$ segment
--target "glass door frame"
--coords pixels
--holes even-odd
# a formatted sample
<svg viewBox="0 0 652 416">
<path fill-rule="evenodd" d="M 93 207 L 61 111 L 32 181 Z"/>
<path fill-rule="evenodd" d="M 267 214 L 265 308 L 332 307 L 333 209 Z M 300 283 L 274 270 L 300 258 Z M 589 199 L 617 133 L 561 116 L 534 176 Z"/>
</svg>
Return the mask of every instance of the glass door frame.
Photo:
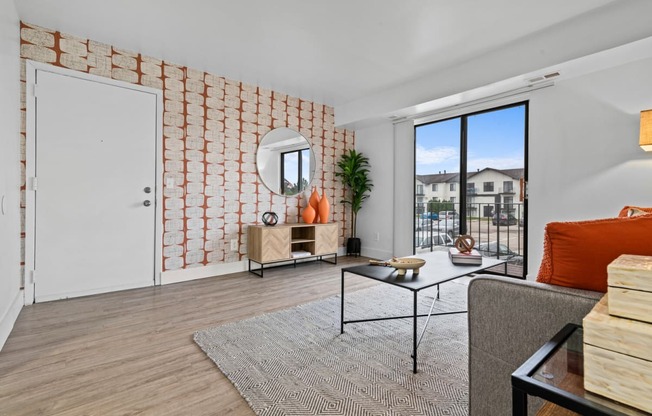
<svg viewBox="0 0 652 416">
<path fill-rule="evenodd" d="M 459 147 L 460 151 L 459 188 L 459 206 L 460 226 L 459 234 L 467 234 L 467 185 L 468 127 L 468 118 L 473 116 L 502 110 L 515 107 L 524 106 L 524 170 L 523 177 L 524 183 L 521 185 L 524 189 L 519 190 L 523 193 L 523 213 L 524 217 L 523 234 L 523 275 L 517 278 L 525 279 L 527 275 L 528 243 L 527 245 L 528 233 L 528 202 L 527 187 L 529 171 L 529 100 L 516 102 L 467 113 L 457 115 L 423 123 L 414 126 L 414 168 L 413 175 L 414 181 L 413 218 L 417 217 L 416 184 L 416 161 L 417 157 L 416 152 L 417 128 L 422 126 L 456 119 L 460 119 L 460 143 Z M 415 249 L 413 246 L 413 254 Z"/>
</svg>

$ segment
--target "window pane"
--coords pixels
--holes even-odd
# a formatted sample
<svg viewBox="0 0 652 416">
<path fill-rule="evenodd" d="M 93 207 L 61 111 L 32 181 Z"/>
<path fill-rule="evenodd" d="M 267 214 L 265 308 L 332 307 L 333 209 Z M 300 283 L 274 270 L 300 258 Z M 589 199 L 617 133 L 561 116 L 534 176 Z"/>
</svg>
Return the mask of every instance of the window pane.
<svg viewBox="0 0 652 416">
<path fill-rule="evenodd" d="M 472 115 L 467 118 L 467 176 L 470 182 L 476 183 L 481 188 L 474 194 L 467 192 L 467 206 L 475 208 L 477 219 L 469 221 L 469 226 L 472 235 L 479 234 L 476 240 L 480 249 L 484 248 L 495 256 L 499 253 L 509 261 L 508 274 L 523 274 L 524 236 L 523 230 L 519 225 L 519 220 L 524 211 L 521 201 L 515 201 L 514 185 L 524 175 L 525 123 L 525 104 Z"/>
<path fill-rule="evenodd" d="M 456 118 L 419 126 L 415 129 L 416 149 L 415 157 L 416 163 L 417 184 L 425 185 L 422 190 L 423 194 L 415 196 L 416 211 L 419 216 L 418 220 L 424 217 L 431 218 L 436 217 L 439 211 L 454 210 L 459 210 L 450 199 L 458 197 L 456 185 L 459 181 L 460 153 L 459 155 L 461 119 Z M 428 217 L 425 213 L 432 213 Z"/>
<path fill-rule="evenodd" d="M 503 192 L 507 193 L 509 192 L 513 192 L 513 181 L 504 181 L 503 184 Z"/>
<path fill-rule="evenodd" d="M 283 183 L 283 190 L 285 195 L 293 195 L 298 193 L 299 167 L 299 156 L 298 152 L 291 152 L 289 153 L 284 153 L 282 159 Z"/>
</svg>

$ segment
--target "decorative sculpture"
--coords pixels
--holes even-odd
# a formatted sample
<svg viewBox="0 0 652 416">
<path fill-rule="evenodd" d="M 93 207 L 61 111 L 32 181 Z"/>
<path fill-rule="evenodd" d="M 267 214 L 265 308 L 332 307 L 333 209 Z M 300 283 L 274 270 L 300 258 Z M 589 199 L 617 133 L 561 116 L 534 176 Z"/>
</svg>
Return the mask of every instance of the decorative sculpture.
<svg viewBox="0 0 652 416">
<path fill-rule="evenodd" d="M 464 253 L 471 252 L 475 244 L 474 238 L 470 235 L 460 235 L 456 240 L 454 244 L 455 247 L 459 252 Z"/>
<path fill-rule="evenodd" d="M 277 224 L 278 222 L 278 216 L 276 213 L 272 212 L 265 212 L 262 216 L 262 222 L 267 226 L 273 226 Z"/>
</svg>

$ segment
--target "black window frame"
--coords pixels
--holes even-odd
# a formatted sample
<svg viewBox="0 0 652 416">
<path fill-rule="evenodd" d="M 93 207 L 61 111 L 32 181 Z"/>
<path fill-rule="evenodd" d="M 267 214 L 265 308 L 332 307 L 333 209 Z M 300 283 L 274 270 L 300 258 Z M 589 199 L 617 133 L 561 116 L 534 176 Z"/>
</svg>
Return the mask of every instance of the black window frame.
<svg viewBox="0 0 652 416">
<path fill-rule="evenodd" d="M 414 130 L 415 150 L 414 156 L 413 175 L 416 179 L 416 151 L 417 129 L 426 125 L 460 118 L 460 182 L 460 190 L 467 190 L 467 163 L 468 149 L 467 128 L 468 118 L 476 115 L 522 106 L 524 107 L 524 175 L 523 180 L 527 185 L 529 174 L 529 100 L 524 100 L 507 104 L 440 119 L 419 124 L 414 124 L 413 128 Z M 528 259 L 528 221 L 529 201 L 526 195 L 523 201 L 523 212 L 521 213 L 525 218 L 525 222 L 523 230 L 523 239 L 524 243 L 523 252 L 523 258 Z M 467 198 L 476 196 L 477 195 L 467 196 L 467 192 L 459 192 L 460 199 L 459 204 L 461 217 L 467 216 Z M 460 234 L 466 234 L 466 222 L 460 222 Z M 520 278 L 525 279 L 528 272 L 527 261 L 523 266 L 523 274 Z M 416 202 L 416 194 L 414 197 Z"/>
<path fill-rule="evenodd" d="M 302 148 L 304 149 L 299 149 L 281 153 L 280 174 L 281 178 L 280 182 L 281 188 L 281 194 L 290 196 L 299 194 L 305 190 L 303 186 L 302 180 L 303 176 L 303 158 L 302 152 L 311 150 L 308 148 Z M 286 193 L 285 176 L 285 156 L 294 153 L 298 153 L 298 159 L 297 164 L 298 176 L 297 187 L 298 189 L 296 193 L 290 194 Z"/>
</svg>

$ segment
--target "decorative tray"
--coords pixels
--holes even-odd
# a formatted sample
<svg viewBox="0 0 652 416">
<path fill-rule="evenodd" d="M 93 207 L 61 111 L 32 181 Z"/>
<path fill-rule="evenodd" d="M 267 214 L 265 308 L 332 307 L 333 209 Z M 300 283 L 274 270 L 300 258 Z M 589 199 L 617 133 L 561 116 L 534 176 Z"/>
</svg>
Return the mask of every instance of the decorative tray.
<svg viewBox="0 0 652 416">
<path fill-rule="evenodd" d="M 424 266 L 426 262 L 425 260 L 418 258 L 409 257 L 399 258 L 394 257 L 386 263 L 388 265 L 397 269 L 399 276 L 405 275 L 408 270 L 412 270 L 414 275 L 420 273 L 420 268 Z"/>
</svg>

